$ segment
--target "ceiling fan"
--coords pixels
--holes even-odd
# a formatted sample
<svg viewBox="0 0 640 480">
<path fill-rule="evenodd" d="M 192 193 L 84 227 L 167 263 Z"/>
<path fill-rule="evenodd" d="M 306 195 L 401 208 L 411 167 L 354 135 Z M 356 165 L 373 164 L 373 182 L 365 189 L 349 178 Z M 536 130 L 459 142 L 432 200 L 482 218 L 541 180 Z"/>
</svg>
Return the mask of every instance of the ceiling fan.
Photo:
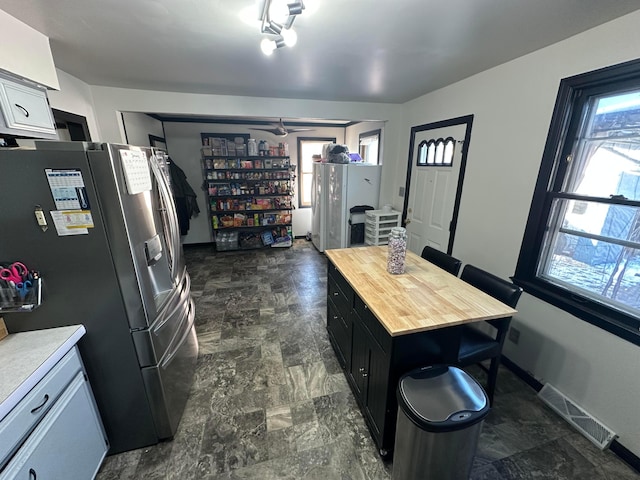
<svg viewBox="0 0 640 480">
<path fill-rule="evenodd" d="M 283 137 L 287 136 L 289 132 L 290 133 L 306 131 L 312 131 L 312 129 L 306 128 L 291 128 L 287 129 L 284 124 L 280 117 L 279 123 L 273 124 L 273 128 L 251 128 L 251 130 L 256 130 L 269 132 L 276 136 Z"/>
</svg>

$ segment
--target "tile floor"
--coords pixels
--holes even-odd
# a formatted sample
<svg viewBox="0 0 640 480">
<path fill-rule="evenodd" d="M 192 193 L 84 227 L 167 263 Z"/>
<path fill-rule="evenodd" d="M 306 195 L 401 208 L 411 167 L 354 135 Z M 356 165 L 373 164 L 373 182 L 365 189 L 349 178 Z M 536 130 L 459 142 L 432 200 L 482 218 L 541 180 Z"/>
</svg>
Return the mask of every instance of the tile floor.
<svg viewBox="0 0 640 480">
<path fill-rule="evenodd" d="M 208 247 L 187 247 L 185 252 L 196 305 L 200 355 L 191 396 L 174 440 L 106 458 L 97 479 L 261 479 L 379 480 L 391 478 L 392 464 L 381 460 L 334 355 L 325 331 L 326 260 L 308 241 L 296 240 L 292 248 L 216 254 Z M 609 451 L 601 452 L 537 400 L 534 391 L 504 367 L 500 373 L 494 408 L 484 422 L 471 479 L 639 479 L 639 475 Z M 481 369 L 469 370 L 481 381 L 485 381 Z"/>
</svg>

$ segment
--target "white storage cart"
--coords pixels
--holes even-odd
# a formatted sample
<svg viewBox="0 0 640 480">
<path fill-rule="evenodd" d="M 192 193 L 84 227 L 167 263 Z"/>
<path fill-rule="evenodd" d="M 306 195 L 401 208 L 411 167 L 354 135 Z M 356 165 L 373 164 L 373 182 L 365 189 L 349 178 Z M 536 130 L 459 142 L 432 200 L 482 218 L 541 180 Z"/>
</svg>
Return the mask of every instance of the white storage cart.
<svg viewBox="0 0 640 480">
<path fill-rule="evenodd" d="M 369 245 L 384 245 L 388 243 L 388 237 L 392 228 L 401 226 L 401 212 L 390 210 L 392 211 L 378 210 L 370 210 L 365 212 L 365 243 Z"/>
</svg>

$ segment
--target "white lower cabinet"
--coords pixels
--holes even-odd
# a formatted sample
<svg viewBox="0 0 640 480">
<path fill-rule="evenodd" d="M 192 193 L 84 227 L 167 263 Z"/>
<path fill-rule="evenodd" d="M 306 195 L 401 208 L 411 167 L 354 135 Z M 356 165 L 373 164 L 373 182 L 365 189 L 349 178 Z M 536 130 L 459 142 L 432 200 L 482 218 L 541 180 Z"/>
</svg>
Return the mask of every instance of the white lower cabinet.
<svg viewBox="0 0 640 480">
<path fill-rule="evenodd" d="M 91 479 L 95 477 L 106 454 L 108 446 L 102 425 L 96 409 L 93 396 L 83 370 L 74 372 L 67 386 L 12 457 L 0 473 L 0 480 L 18 479 L 31 480 L 47 479 L 84 480 Z M 46 387 L 48 378 L 46 376 L 40 383 L 45 382 Z"/>
</svg>

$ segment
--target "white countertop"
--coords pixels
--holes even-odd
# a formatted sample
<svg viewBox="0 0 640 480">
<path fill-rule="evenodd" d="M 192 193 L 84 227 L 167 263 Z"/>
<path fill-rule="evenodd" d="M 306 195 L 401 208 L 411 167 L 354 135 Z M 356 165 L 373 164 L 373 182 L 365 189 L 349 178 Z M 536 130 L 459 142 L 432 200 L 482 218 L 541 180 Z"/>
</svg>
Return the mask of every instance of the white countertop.
<svg viewBox="0 0 640 480">
<path fill-rule="evenodd" d="M 0 421 L 4 418 L 20 401 L 82 337 L 86 331 L 83 325 L 69 326 L 11 334 L 0 341 Z"/>
</svg>

